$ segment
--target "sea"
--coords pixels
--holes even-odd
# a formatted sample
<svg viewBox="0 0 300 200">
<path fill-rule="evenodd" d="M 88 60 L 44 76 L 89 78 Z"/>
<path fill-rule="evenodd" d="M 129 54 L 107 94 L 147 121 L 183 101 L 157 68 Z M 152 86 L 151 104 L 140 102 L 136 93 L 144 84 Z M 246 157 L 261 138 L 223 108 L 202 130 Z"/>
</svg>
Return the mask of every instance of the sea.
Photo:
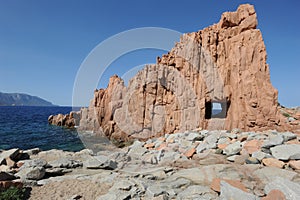
<svg viewBox="0 0 300 200">
<path fill-rule="evenodd" d="M 69 151 L 79 151 L 85 148 L 75 128 L 72 129 L 50 125 L 48 123 L 48 116 L 60 113 L 65 114 L 69 113 L 72 109 L 72 107 L 42 107 L 20 106 L 0 106 L 0 149 L 6 150 L 13 148 L 19 148 L 24 150 L 38 147 L 43 150 L 58 149 Z"/>
<path fill-rule="evenodd" d="M 56 126 L 48 124 L 48 117 L 59 113 L 66 114 L 71 112 L 73 107 L 42 107 L 20 106 L 0 106 L 0 149 L 5 150 L 13 148 L 19 148 L 25 150 L 33 148 L 39 148 L 42 150 L 58 149 L 68 151 L 79 151 L 85 148 L 88 148 L 96 152 L 104 150 L 111 149 L 112 144 L 108 139 L 100 136 L 89 136 L 87 133 L 83 134 L 79 134 L 75 128 L 71 129 L 69 128 Z M 219 110 L 213 110 L 213 114 L 218 114 Z"/>
</svg>

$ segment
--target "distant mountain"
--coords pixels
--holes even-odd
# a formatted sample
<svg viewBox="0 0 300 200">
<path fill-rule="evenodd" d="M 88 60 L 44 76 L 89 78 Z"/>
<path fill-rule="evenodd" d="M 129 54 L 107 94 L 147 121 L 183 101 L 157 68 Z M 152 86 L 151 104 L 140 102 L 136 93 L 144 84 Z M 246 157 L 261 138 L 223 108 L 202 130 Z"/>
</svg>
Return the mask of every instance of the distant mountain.
<svg viewBox="0 0 300 200">
<path fill-rule="evenodd" d="M 1 93 L 0 91 L 0 106 L 55 106 L 50 102 L 38 97 L 20 93 Z"/>
</svg>

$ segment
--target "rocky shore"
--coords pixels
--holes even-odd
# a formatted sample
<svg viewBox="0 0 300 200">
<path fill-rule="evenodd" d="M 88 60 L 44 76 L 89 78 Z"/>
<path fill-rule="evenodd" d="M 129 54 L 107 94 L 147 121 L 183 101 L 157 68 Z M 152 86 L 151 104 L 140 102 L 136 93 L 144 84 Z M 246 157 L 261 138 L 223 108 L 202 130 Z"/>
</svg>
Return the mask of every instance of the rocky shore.
<svg viewBox="0 0 300 200">
<path fill-rule="evenodd" d="M 187 131 L 183 133 L 170 134 L 154 139 L 150 139 L 145 142 L 135 141 L 132 145 L 121 149 L 114 147 L 107 151 L 96 152 L 86 149 L 79 152 L 68 152 L 57 150 L 42 151 L 38 149 L 25 150 L 13 149 L 1 151 L 0 156 L 0 185 L 1 189 L 13 186 L 30 188 L 30 199 L 164 199 L 288 199 L 292 200 L 300 199 L 300 136 L 290 132 L 277 132 L 272 130 L 261 132 L 241 132 L 238 128 L 231 131 L 213 131 L 201 130 Z"/>
</svg>

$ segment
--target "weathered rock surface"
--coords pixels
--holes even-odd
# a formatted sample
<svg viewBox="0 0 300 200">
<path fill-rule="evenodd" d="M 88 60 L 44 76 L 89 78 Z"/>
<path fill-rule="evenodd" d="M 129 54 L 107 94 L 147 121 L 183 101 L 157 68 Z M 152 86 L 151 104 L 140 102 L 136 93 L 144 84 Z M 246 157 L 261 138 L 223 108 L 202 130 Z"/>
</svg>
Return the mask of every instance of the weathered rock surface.
<svg viewBox="0 0 300 200">
<path fill-rule="evenodd" d="M 300 144 L 289 144 L 285 145 L 281 145 L 271 148 L 271 152 L 274 157 L 280 160 L 287 160 L 291 159 L 300 160 Z"/>
<path fill-rule="evenodd" d="M 117 168 L 117 163 L 114 161 L 105 156 L 101 155 L 99 156 L 95 156 L 87 160 L 82 165 L 88 169 L 113 169 Z"/>
<path fill-rule="evenodd" d="M 115 148 L 94 153 L 86 149 L 79 152 L 68 152 L 60 150 L 43 151 L 30 155 L 28 159 L 23 160 L 18 154 L 15 159 L 17 164 L 12 168 L 3 163 L 0 168 L 6 171 L 0 173 L 0 186 L 18 185 L 21 181 L 26 186 L 32 187 L 35 195 L 37 190 L 43 190 L 47 195 L 54 187 L 58 190 L 62 190 L 60 198 L 69 199 L 76 195 L 81 195 L 83 199 L 90 197 L 90 191 L 84 193 L 75 185 L 86 183 L 96 191 L 98 186 L 101 193 L 91 199 L 228 199 L 232 198 L 243 199 L 257 199 L 262 197 L 266 199 L 274 199 L 289 195 L 298 195 L 298 185 L 300 181 L 299 166 L 298 160 L 279 160 L 261 150 L 267 150 L 271 152 L 273 148 L 289 145 L 291 140 L 299 140 L 300 136 L 289 140 L 285 140 L 280 144 L 269 149 L 260 147 L 256 141 L 267 142 L 276 135 L 285 135 L 277 131 L 252 132 L 240 132 L 220 130 L 216 131 L 199 130 L 189 132 L 169 134 L 156 138 L 151 138 L 144 142 L 138 141 L 122 149 Z M 221 152 L 226 149 L 220 149 L 217 144 L 225 142 L 230 147 L 237 147 L 237 151 L 230 151 L 234 155 L 229 156 Z M 209 148 L 200 152 L 196 151 L 197 145 L 201 145 L 204 142 Z M 247 153 L 254 145 L 256 152 Z M 282 179 L 282 184 L 278 184 L 278 178 Z M 71 186 L 78 189 L 70 191 Z M 28 152 L 20 150 L 18 152 Z M 61 189 L 57 189 L 61 184 Z"/>
<path fill-rule="evenodd" d="M 254 195 L 250 193 L 244 192 L 244 191 L 237 188 L 224 181 L 221 181 L 221 191 L 220 200 L 237 199 L 241 199 L 241 196 L 243 199 L 252 200 L 258 200 L 259 198 Z"/>
<path fill-rule="evenodd" d="M 79 124 L 80 117 L 80 112 L 70 112 L 70 114 L 62 115 L 64 114 L 53 115 L 55 116 L 51 115 L 48 118 L 48 120 L 49 124 L 53 124 L 59 126 L 65 126 L 71 128 L 72 128 Z"/>
<path fill-rule="evenodd" d="M 271 191 L 276 189 L 277 190 L 282 191 L 285 196 L 286 200 L 293 200 L 300 199 L 300 192 L 299 187 L 300 189 L 300 184 L 298 184 L 289 180 L 283 178 L 277 177 L 272 182 L 268 183 L 265 187 L 265 192 L 268 193 Z"/>
<path fill-rule="evenodd" d="M 266 61 L 266 49 L 260 30 L 256 29 L 257 23 L 256 13 L 252 5 L 246 4 L 238 7 L 236 12 L 225 12 L 218 23 L 197 32 L 184 34 L 172 50 L 167 54 L 157 59 L 157 64 L 146 66 L 133 77 L 126 88 L 124 82 L 117 76 L 111 77 L 107 89 L 95 90 L 94 97 L 91 102 L 89 108 L 83 108 L 80 112 L 67 115 L 49 116 L 49 123 L 72 127 L 79 124 L 79 130 L 86 130 L 105 135 L 116 140 L 147 139 L 155 136 L 199 128 L 208 129 L 225 129 L 229 130 L 235 128 L 246 131 L 252 131 L 272 129 L 282 130 L 300 130 L 299 119 L 295 116 L 300 116 L 300 111 L 282 108 L 278 105 L 277 90 L 271 85 L 268 65 Z M 222 107 L 222 112 L 216 116 L 212 115 L 212 106 L 214 102 L 220 103 Z M 291 122 L 286 119 L 292 116 L 296 119 Z M 270 147 L 275 144 L 271 142 L 264 145 Z M 287 135 L 284 140 L 294 137 Z M 274 141 L 276 145 L 281 141 Z"/>
</svg>

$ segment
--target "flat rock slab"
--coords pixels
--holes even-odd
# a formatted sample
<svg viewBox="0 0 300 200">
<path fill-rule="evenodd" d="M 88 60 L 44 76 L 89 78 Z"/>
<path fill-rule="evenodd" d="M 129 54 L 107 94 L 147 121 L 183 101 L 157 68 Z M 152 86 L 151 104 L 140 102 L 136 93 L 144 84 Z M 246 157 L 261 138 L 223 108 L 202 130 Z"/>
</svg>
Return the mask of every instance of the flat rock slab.
<svg viewBox="0 0 300 200">
<path fill-rule="evenodd" d="M 200 197 L 202 199 L 212 199 L 216 198 L 216 194 L 211 191 L 209 187 L 205 186 L 195 185 L 193 185 L 188 187 L 177 195 L 177 198 L 180 199 L 198 199 Z M 206 198 L 209 197 L 211 198 Z"/>
<path fill-rule="evenodd" d="M 95 156 L 83 162 L 83 166 L 87 168 L 88 169 L 116 169 L 117 167 L 117 163 L 106 156 Z"/>
<path fill-rule="evenodd" d="M 233 200 L 237 199 L 254 200 L 259 200 L 259 198 L 253 194 L 245 192 L 237 188 L 232 186 L 226 182 L 225 181 L 221 181 L 220 186 L 221 184 L 221 187 L 220 200 Z"/>
<path fill-rule="evenodd" d="M 25 168 L 19 171 L 16 175 L 17 176 L 21 178 L 23 180 L 38 180 L 42 179 L 45 175 L 46 171 L 45 173 L 45 168 L 41 167 L 27 167 L 29 168 Z"/>
<path fill-rule="evenodd" d="M 298 184 L 287 179 L 285 179 L 280 177 L 276 177 L 272 182 L 268 183 L 265 187 L 265 193 L 268 193 L 273 190 L 278 190 L 282 192 L 285 196 L 286 200 L 299 200 L 300 198 L 300 184 Z"/>
<path fill-rule="evenodd" d="M 282 145 L 276 146 L 270 149 L 273 156 L 277 159 L 286 161 L 289 160 L 300 160 L 300 144 L 285 144 L 287 145 Z"/>
<path fill-rule="evenodd" d="M 297 173 L 292 171 L 287 170 L 278 168 L 276 167 L 263 167 L 263 168 L 256 170 L 253 174 L 257 177 L 264 183 L 266 184 L 267 183 L 278 177 L 281 177 L 286 179 L 291 180 L 297 176 Z"/>
<path fill-rule="evenodd" d="M 265 148 L 269 148 L 274 146 L 282 144 L 284 141 L 284 140 L 283 136 L 279 135 L 275 136 L 272 137 L 268 140 L 263 143 L 261 147 Z"/>
<path fill-rule="evenodd" d="M 81 167 L 83 165 L 81 161 L 74 160 L 69 158 L 60 158 L 60 159 L 52 161 L 51 160 L 48 164 L 54 168 L 72 168 Z"/>
<path fill-rule="evenodd" d="M 203 185 L 210 185 L 213 179 L 218 177 L 220 178 L 229 179 L 240 180 L 242 174 L 239 173 L 232 165 L 226 164 L 215 164 L 217 165 L 212 165 L 204 166 L 200 168 L 192 168 L 179 170 L 178 172 L 174 174 L 174 177 L 180 177 L 185 178 L 192 181 L 193 183 Z"/>
</svg>

